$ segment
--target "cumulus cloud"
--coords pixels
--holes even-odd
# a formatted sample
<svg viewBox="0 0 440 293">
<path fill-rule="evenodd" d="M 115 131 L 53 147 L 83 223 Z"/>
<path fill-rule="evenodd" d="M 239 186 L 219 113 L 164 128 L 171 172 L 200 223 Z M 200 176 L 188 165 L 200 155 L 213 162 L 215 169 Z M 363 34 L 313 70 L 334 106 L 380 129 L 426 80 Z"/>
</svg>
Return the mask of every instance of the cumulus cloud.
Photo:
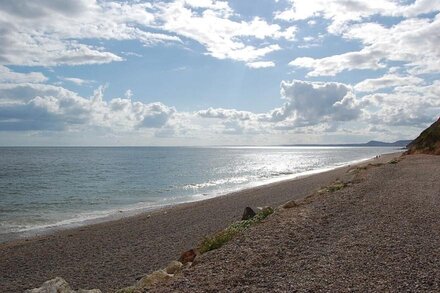
<svg viewBox="0 0 440 293">
<path fill-rule="evenodd" d="M 281 84 L 281 95 L 286 101 L 282 107 L 272 110 L 268 116 L 269 120 L 274 122 L 286 121 L 293 127 L 315 125 L 324 122 L 347 121 L 356 119 L 360 114 L 360 109 L 354 95 L 348 86 L 340 83 L 330 82 L 311 82 L 296 80 L 289 82 L 284 80 Z"/>
<path fill-rule="evenodd" d="M 440 81 L 435 81 L 429 84 L 425 82 L 420 84 L 410 84 L 397 86 L 391 91 L 384 93 L 374 93 L 363 96 L 362 99 L 366 107 L 363 119 L 369 125 L 374 125 L 384 127 L 390 130 L 394 130 L 399 127 L 404 133 L 409 129 L 417 129 L 416 133 L 430 124 L 437 118 L 440 111 L 440 101 L 438 97 L 440 93 L 439 87 Z"/>
<path fill-rule="evenodd" d="M 159 103 L 145 103 L 133 100 L 131 91 L 127 91 L 125 97 L 109 99 L 104 99 L 105 87 L 98 87 L 91 97 L 83 97 L 62 87 L 44 84 L 27 83 L 17 84 L 0 84 L 0 131 L 27 131 L 38 130 L 49 131 L 88 132 L 101 129 L 116 135 L 123 133 L 131 134 L 148 132 L 156 138 L 165 139 L 198 139 L 202 137 L 215 140 L 222 135 L 230 136 L 239 134 L 249 138 L 260 135 L 273 135 L 291 133 L 314 135 L 318 133 L 357 133 L 362 132 L 362 128 L 358 129 L 352 125 L 364 125 L 366 129 L 372 125 L 380 125 L 383 133 L 395 127 L 406 127 L 405 133 L 414 128 L 426 126 L 440 111 L 440 85 L 437 81 L 430 84 L 400 84 L 395 86 L 391 93 L 374 93 L 361 97 L 356 97 L 351 86 L 334 82 L 316 82 L 293 80 L 281 82 L 281 91 L 282 105 L 267 112 L 259 113 L 234 109 L 210 108 L 194 112 L 178 112 L 175 108 Z"/>
<path fill-rule="evenodd" d="M 265 113 L 254 113 L 246 111 L 240 111 L 233 109 L 211 108 L 197 112 L 198 115 L 204 118 L 214 118 L 229 121 L 237 121 L 241 122 L 227 125 L 241 126 L 241 129 L 252 125 L 254 129 L 266 130 L 271 128 L 274 129 L 291 129 L 317 125 L 324 123 L 331 123 L 354 120 L 360 116 L 361 112 L 361 102 L 357 101 L 354 94 L 349 86 L 341 83 L 329 82 L 313 82 L 295 80 L 291 81 L 283 81 L 281 84 L 281 96 L 285 101 L 282 106 Z"/>
<path fill-rule="evenodd" d="M 243 120 L 250 120 L 254 118 L 255 118 L 255 114 L 251 112 L 245 111 L 240 111 L 233 109 L 213 108 L 210 108 L 196 112 L 197 115 L 204 118 L 217 118 L 222 119 Z"/>
<path fill-rule="evenodd" d="M 99 87 L 90 98 L 84 98 L 73 92 L 60 87 L 48 85 L 36 84 L 7 85 L 3 84 L 0 89 L 0 130 L 63 130 L 99 127 L 114 131 L 131 131 L 143 128 L 159 128 L 165 125 L 176 110 L 161 103 L 145 103 L 134 101 L 129 98 L 115 98 L 108 101 L 104 101 L 104 87 Z"/>
</svg>

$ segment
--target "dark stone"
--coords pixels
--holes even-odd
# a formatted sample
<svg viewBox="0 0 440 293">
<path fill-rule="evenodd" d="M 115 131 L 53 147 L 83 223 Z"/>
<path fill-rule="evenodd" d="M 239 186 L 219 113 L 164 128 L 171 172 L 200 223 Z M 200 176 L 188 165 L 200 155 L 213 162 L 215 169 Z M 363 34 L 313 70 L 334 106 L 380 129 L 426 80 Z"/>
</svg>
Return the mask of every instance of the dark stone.
<svg viewBox="0 0 440 293">
<path fill-rule="evenodd" d="M 247 206 L 244 210 L 242 217 L 242 220 L 247 220 L 252 218 L 257 214 L 251 209 L 253 208 L 248 207 Z"/>
<path fill-rule="evenodd" d="M 185 252 L 183 252 L 179 259 L 179 261 L 183 264 L 190 263 L 188 262 L 193 262 L 196 257 L 198 254 L 196 250 L 192 249 L 189 250 Z"/>
</svg>

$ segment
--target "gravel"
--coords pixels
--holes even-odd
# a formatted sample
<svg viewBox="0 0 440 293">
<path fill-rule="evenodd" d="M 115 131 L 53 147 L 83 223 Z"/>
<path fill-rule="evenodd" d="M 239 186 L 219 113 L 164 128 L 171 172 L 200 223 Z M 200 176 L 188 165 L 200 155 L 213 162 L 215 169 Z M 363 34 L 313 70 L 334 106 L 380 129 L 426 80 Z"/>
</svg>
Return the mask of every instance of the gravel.
<svg viewBox="0 0 440 293">
<path fill-rule="evenodd" d="M 221 248 L 201 256 L 196 264 L 171 281 L 152 291 L 157 292 L 332 292 L 360 291 L 365 292 L 440 292 L 440 156 L 416 155 L 406 157 L 395 164 L 386 164 L 361 171 L 356 182 L 339 191 L 322 193 L 306 200 L 297 207 L 279 210 L 261 224 L 253 227 Z"/>
<path fill-rule="evenodd" d="M 237 220 L 241 219 L 244 208 L 248 206 L 255 208 L 259 206 L 278 206 L 291 199 L 300 198 L 321 187 L 330 183 L 346 172 L 347 167 L 310 176 L 245 190 L 228 195 L 193 203 L 179 205 L 166 209 L 109 222 L 60 231 L 44 236 L 0 244 L 0 292 L 21 292 L 26 289 L 38 287 L 45 281 L 58 276 L 64 278 L 73 289 L 84 288 L 97 288 L 110 293 L 116 289 L 134 284 L 141 277 L 155 270 L 165 267 L 170 261 L 178 259 L 181 253 L 196 246 L 205 236 L 222 229 Z M 381 156 L 384 161 L 394 155 Z"/>
</svg>

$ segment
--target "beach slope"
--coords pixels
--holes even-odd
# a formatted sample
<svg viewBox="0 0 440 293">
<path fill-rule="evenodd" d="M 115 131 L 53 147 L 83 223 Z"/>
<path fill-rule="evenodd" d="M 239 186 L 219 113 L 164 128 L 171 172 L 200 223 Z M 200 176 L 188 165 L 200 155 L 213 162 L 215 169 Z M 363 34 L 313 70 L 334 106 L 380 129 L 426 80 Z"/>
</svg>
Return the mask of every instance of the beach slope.
<svg viewBox="0 0 440 293">
<path fill-rule="evenodd" d="M 353 171 L 358 173 L 354 181 L 346 187 L 336 191 L 316 193 L 296 207 L 277 211 L 262 223 L 251 228 L 221 248 L 201 255 L 196 264 L 171 281 L 156 288 L 154 292 L 326 292 L 356 291 L 369 292 L 440 291 L 440 156 L 413 155 L 378 166 L 372 166 Z"/>
</svg>

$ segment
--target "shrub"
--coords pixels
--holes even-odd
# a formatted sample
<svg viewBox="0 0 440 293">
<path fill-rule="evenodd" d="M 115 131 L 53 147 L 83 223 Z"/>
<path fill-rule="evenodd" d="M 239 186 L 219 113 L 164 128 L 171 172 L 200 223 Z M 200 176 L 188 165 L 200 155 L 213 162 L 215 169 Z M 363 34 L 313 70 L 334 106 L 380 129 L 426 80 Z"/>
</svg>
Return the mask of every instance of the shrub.
<svg viewBox="0 0 440 293">
<path fill-rule="evenodd" d="M 247 220 L 243 220 L 235 222 L 223 230 L 211 237 L 207 237 L 202 241 L 198 247 L 198 251 L 202 254 L 209 251 L 220 248 L 222 246 L 233 238 L 238 234 L 247 229 L 253 225 L 259 223 L 275 211 L 271 208 L 267 207 L 258 212 L 253 218 Z"/>
</svg>

